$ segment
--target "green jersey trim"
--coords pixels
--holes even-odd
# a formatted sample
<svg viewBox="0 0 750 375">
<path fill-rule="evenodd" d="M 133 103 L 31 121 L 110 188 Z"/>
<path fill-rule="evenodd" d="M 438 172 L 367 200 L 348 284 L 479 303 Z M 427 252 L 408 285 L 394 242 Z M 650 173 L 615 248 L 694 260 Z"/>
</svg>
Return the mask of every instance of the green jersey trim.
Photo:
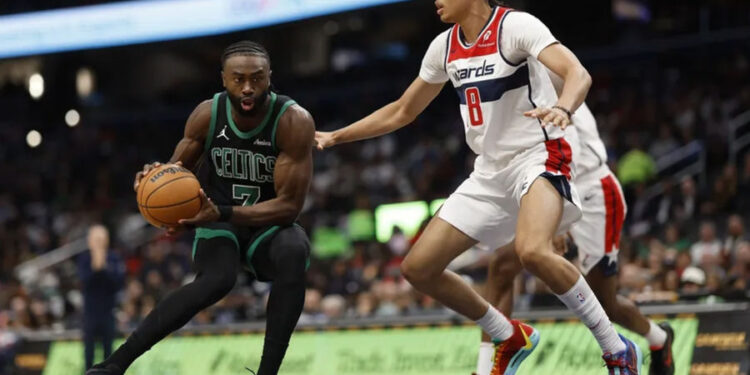
<svg viewBox="0 0 750 375">
<path fill-rule="evenodd" d="M 246 263 L 248 268 L 252 273 L 257 275 L 252 265 L 252 257 L 260 244 L 268 237 L 276 233 L 281 227 L 279 226 L 272 226 L 263 233 L 256 238 L 249 247 L 246 254 Z"/>
<path fill-rule="evenodd" d="M 205 151 L 209 151 L 213 137 L 215 131 L 217 115 L 218 115 L 218 108 L 219 98 L 222 93 L 216 93 L 213 98 L 210 125 L 205 142 Z"/>
<path fill-rule="evenodd" d="M 231 109 L 231 104 L 229 99 L 227 96 L 226 103 L 226 109 L 229 125 L 235 134 L 239 137 L 243 139 L 248 139 L 256 135 L 261 132 L 267 123 L 274 111 L 274 107 L 276 102 L 277 97 L 275 93 L 270 92 L 271 100 L 268 110 L 261 124 L 247 132 L 240 131 L 236 125 L 233 119 Z"/>
<path fill-rule="evenodd" d="M 275 119 L 273 126 L 271 138 L 272 138 L 272 143 L 274 151 L 278 151 L 278 149 L 276 141 L 276 136 L 277 128 L 279 121 L 281 117 L 290 106 L 296 104 L 295 100 L 291 100 L 284 103 Z"/>
<path fill-rule="evenodd" d="M 234 242 L 239 250 L 239 243 L 237 238 L 235 234 L 229 230 L 219 229 L 201 228 L 197 228 L 195 234 L 195 238 L 193 244 L 192 254 L 192 258 L 195 259 L 196 252 L 197 248 L 197 244 L 199 239 L 210 239 L 220 237 L 224 237 L 228 238 Z"/>
</svg>

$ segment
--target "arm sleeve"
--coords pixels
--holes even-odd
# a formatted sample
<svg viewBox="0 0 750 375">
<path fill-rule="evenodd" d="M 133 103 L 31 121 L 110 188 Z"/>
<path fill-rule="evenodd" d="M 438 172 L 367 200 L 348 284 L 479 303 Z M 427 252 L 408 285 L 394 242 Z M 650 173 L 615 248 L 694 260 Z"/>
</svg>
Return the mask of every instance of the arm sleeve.
<svg viewBox="0 0 750 375">
<path fill-rule="evenodd" d="M 446 59 L 448 36 L 450 30 L 449 30 L 437 36 L 431 43 L 423 59 L 419 75 L 421 79 L 429 83 L 434 83 L 434 84 L 447 82 L 449 78 L 446 69 Z"/>
<path fill-rule="evenodd" d="M 537 58 L 543 49 L 557 41 L 545 24 L 531 14 L 517 11 L 507 14 L 503 21 L 501 39 L 501 52 L 506 60 L 515 63 L 519 63 L 529 57 Z"/>
</svg>

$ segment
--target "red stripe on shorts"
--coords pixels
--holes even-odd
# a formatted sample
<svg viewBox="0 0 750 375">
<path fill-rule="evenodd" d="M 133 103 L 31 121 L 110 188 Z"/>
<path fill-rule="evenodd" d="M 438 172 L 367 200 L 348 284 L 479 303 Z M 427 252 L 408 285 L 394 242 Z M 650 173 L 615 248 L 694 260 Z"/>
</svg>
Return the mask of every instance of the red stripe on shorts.
<svg viewBox="0 0 750 375">
<path fill-rule="evenodd" d="M 606 217 L 605 232 L 605 253 L 609 253 L 618 248 L 619 250 L 620 238 L 625 216 L 625 205 L 620 191 L 612 175 L 609 175 L 601 180 L 602 188 L 605 200 Z"/>
<path fill-rule="evenodd" d="M 565 176 L 567 180 L 571 179 L 570 171 L 571 172 L 570 164 L 572 161 L 572 151 L 569 143 L 563 138 L 556 139 L 545 141 L 545 145 L 548 153 L 548 157 L 545 163 L 546 171 L 557 174 L 561 174 Z"/>
</svg>

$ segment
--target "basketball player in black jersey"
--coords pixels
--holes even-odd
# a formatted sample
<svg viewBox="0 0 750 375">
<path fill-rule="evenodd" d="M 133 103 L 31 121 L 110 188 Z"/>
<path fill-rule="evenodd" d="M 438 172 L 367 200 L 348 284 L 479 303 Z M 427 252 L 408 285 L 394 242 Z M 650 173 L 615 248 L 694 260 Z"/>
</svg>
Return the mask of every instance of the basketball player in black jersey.
<svg viewBox="0 0 750 375">
<path fill-rule="evenodd" d="M 186 324 L 196 313 L 222 299 L 235 285 L 236 275 L 241 265 L 261 281 L 273 281 L 267 307 L 267 322 L 264 349 L 257 375 L 276 375 L 303 307 L 305 290 L 305 275 L 310 249 L 309 241 L 303 230 L 294 223 L 302 207 L 312 177 L 312 153 L 315 128 L 311 115 L 289 98 L 270 91 L 270 58 L 265 49 L 255 42 L 242 41 L 229 46 L 222 55 L 222 78 L 225 91 L 199 104 L 187 120 L 183 137 L 178 144 L 170 161 L 196 171 L 201 185 L 202 208 L 194 218 L 182 220 L 180 227 L 167 229 L 173 234 L 187 227 L 197 227 L 192 257 L 197 275 L 194 281 L 174 291 L 161 301 L 119 349 L 103 362 L 88 370 L 87 375 L 122 375 L 133 361 L 166 336 Z M 134 184 L 135 189 L 144 175 L 159 163 L 146 165 L 136 176 Z"/>
</svg>

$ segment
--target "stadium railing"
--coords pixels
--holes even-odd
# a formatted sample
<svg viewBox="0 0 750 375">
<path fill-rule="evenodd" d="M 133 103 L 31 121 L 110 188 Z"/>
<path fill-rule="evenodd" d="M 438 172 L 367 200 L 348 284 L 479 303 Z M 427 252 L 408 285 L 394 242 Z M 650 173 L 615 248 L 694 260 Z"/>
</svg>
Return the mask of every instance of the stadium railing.
<svg viewBox="0 0 750 375">
<path fill-rule="evenodd" d="M 733 119 L 729 121 L 728 142 L 727 140 L 729 154 L 727 159 L 732 163 L 737 164 L 742 161 L 739 159 L 740 153 L 744 151 L 750 144 L 750 109 L 740 114 Z"/>
</svg>

